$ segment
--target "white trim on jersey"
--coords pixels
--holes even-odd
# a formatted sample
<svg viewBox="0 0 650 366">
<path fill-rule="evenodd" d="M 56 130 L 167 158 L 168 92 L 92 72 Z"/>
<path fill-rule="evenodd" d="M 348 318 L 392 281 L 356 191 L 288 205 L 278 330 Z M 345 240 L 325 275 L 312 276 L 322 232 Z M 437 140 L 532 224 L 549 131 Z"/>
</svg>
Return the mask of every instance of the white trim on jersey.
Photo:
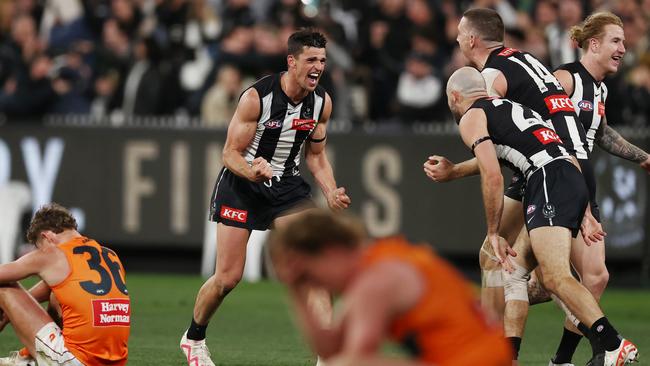
<svg viewBox="0 0 650 366">
<path fill-rule="evenodd" d="M 588 155 L 582 144 L 579 133 L 577 123 L 581 123 L 575 120 L 574 116 L 564 116 L 568 131 L 576 151 L 576 157 L 579 159 L 587 159 Z"/>
<path fill-rule="evenodd" d="M 263 132 L 266 128 L 264 124 L 270 117 L 273 93 L 271 92 L 262 98 L 262 109 L 259 120 L 257 125 L 257 129 L 254 137 L 246 151 L 245 156 L 246 161 L 250 164 L 254 160 Z"/>
<path fill-rule="evenodd" d="M 523 174 L 530 174 L 529 170 L 532 166 L 528 160 L 525 155 L 511 147 L 506 145 L 495 144 L 495 149 L 497 153 L 498 158 L 505 160 L 509 162 L 519 169 Z"/>
<path fill-rule="evenodd" d="M 297 130 L 292 128 L 294 118 L 300 118 L 303 104 L 303 102 L 295 106 L 288 103 L 287 104 L 285 115 L 282 126 L 282 131 L 279 138 L 270 163 L 273 170 L 273 176 L 282 176 L 284 173 L 285 165 L 293 147 L 295 141 Z M 298 158 L 301 154 L 297 154 Z"/>
<path fill-rule="evenodd" d="M 319 96 L 318 94 L 314 93 L 314 99 L 315 97 L 314 104 L 313 118 L 315 121 L 319 121 L 321 116 L 320 114 L 323 106 L 324 100 L 324 98 Z M 303 150 L 304 144 L 301 147 L 301 151 L 295 156 L 294 163 L 296 168 L 294 172 L 293 173 L 294 175 L 298 174 L 298 172 L 297 168 L 299 165 Z"/>
<path fill-rule="evenodd" d="M 543 186 L 545 198 L 546 203 L 549 203 L 548 193 L 547 189 L 546 180 L 546 175 L 545 168 L 543 167 L 541 167 L 543 174 Z M 548 217 L 550 226 L 554 226 L 553 225 L 552 217 Z"/>
</svg>

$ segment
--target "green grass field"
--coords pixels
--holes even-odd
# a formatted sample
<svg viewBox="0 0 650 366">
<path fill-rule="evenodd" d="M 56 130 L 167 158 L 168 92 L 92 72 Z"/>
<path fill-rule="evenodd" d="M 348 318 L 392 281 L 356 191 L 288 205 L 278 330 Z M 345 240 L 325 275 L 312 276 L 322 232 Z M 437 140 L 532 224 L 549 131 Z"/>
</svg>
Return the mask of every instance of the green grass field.
<svg viewBox="0 0 650 366">
<path fill-rule="evenodd" d="M 280 366 L 314 365 L 314 359 L 292 324 L 283 290 L 279 285 L 267 282 L 253 284 L 242 284 L 229 297 L 211 323 L 208 333 L 208 340 L 215 362 L 220 365 L 275 365 Z M 183 365 L 183 358 L 178 346 L 179 339 L 191 319 L 194 297 L 202 282 L 201 278 L 194 276 L 180 276 L 132 274 L 127 278 L 132 299 L 132 329 L 130 341 L 129 365 Z M 609 289 L 606 293 L 603 302 L 603 308 L 618 329 L 636 342 L 642 353 L 650 348 L 650 291 Z M 562 313 L 552 304 L 544 304 L 532 308 L 520 359 L 523 365 L 547 365 L 548 359 L 554 352 L 562 329 Z M 0 354 L 5 354 L 20 347 L 11 328 L 7 327 L 0 335 Z M 588 358 L 588 342 L 583 341 L 574 360 L 576 365 L 584 365 Z"/>
</svg>

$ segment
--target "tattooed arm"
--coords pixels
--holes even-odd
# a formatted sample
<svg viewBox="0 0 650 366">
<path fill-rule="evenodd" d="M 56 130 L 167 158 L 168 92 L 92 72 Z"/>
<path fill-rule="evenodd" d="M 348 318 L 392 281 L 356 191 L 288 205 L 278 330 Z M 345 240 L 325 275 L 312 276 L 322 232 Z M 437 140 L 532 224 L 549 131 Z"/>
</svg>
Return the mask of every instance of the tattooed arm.
<svg viewBox="0 0 650 366">
<path fill-rule="evenodd" d="M 621 135 L 607 124 L 606 118 L 604 118 L 596 136 L 596 142 L 602 149 L 614 155 L 633 162 L 640 164 L 641 167 L 650 173 L 650 156 L 642 149 L 624 139 Z"/>
</svg>

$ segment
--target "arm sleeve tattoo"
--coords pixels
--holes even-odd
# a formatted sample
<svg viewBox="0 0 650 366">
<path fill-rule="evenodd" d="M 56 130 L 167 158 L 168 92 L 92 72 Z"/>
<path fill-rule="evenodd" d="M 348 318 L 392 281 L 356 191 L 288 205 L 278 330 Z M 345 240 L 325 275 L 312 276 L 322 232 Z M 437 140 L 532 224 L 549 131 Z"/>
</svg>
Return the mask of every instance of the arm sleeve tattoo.
<svg viewBox="0 0 650 366">
<path fill-rule="evenodd" d="M 606 151 L 614 155 L 633 162 L 640 163 L 644 161 L 648 158 L 648 153 L 624 139 L 621 135 L 608 125 L 605 125 L 603 129 L 597 134 L 596 139 L 599 146 Z"/>
</svg>

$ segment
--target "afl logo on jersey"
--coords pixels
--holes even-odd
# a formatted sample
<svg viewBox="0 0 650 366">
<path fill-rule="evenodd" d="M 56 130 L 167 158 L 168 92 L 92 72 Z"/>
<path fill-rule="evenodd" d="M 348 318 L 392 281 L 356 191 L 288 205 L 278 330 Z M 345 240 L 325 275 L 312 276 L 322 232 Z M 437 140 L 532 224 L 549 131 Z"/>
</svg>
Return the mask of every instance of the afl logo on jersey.
<svg viewBox="0 0 650 366">
<path fill-rule="evenodd" d="M 590 101 L 586 100 L 581 100 L 578 104 L 578 106 L 581 110 L 586 111 L 588 112 L 593 111 L 593 105 Z"/>
<path fill-rule="evenodd" d="M 508 57 L 517 52 L 518 52 L 518 50 L 513 48 L 505 48 L 497 55 L 499 56 Z"/>
<path fill-rule="evenodd" d="M 282 120 L 278 120 L 276 119 L 274 120 L 269 120 L 265 122 L 264 123 L 265 128 L 270 129 L 274 129 L 278 128 L 282 126 Z"/>
</svg>

